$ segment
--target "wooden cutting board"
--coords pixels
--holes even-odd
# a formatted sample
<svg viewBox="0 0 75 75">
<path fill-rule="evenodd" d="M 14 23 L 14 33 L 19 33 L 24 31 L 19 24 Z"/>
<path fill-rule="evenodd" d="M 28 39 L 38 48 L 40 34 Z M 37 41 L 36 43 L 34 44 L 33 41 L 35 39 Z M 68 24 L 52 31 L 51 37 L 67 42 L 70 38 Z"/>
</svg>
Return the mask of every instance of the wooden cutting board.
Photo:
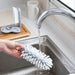
<svg viewBox="0 0 75 75">
<path fill-rule="evenodd" d="M 20 24 L 22 25 L 21 30 L 21 32 L 19 33 L 11 33 L 5 34 L 1 32 L 1 26 L 0 29 L 0 39 L 11 40 L 23 37 L 26 37 L 30 35 L 31 34 L 27 28 L 26 28 L 24 24 Z"/>
</svg>

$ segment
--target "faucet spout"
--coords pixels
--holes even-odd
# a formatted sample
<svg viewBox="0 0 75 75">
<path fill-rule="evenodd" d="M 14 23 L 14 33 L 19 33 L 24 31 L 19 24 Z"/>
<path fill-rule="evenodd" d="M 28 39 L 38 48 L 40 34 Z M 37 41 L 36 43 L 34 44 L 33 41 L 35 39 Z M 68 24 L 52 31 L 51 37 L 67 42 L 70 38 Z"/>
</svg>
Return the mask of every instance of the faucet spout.
<svg viewBox="0 0 75 75">
<path fill-rule="evenodd" d="M 38 28 L 39 30 L 41 27 L 41 25 L 45 18 L 52 15 L 62 15 L 66 16 L 70 18 L 75 22 L 75 16 L 66 10 L 62 9 L 50 9 L 52 10 L 48 10 L 43 13 L 42 14 L 39 18 L 37 22 Z"/>
</svg>

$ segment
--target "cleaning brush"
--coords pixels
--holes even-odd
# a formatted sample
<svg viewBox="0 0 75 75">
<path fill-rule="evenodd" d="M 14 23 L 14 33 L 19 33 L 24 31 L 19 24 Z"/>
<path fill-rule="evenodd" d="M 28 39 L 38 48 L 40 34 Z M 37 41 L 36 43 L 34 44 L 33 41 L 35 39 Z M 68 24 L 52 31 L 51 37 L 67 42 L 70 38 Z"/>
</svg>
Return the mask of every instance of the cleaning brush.
<svg viewBox="0 0 75 75">
<path fill-rule="evenodd" d="M 50 70 L 50 67 L 51 69 L 53 65 L 52 60 L 51 58 L 41 51 L 30 45 L 26 45 L 28 46 L 25 46 L 25 49 L 21 49 L 22 53 L 21 55 L 23 58 L 24 59 L 25 59 L 34 65 L 41 69 L 46 70 Z"/>
</svg>

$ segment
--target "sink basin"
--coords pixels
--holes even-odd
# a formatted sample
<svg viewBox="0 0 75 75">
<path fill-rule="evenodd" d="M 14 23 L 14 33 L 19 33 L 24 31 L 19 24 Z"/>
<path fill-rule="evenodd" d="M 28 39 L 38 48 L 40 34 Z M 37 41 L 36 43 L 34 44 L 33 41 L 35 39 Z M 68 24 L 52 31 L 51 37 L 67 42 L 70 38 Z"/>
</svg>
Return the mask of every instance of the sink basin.
<svg viewBox="0 0 75 75">
<path fill-rule="evenodd" d="M 62 51 L 61 53 L 61 51 L 54 43 L 48 36 L 41 36 L 40 41 L 41 39 L 41 51 L 42 51 L 51 57 L 53 61 L 53 66 L 50 71 L 46 71 L 40 70 L 36 67 L 25 60 L 24 59 L 20 59 L 15 57 L 13 57 L 2 52 L 0 52 L 0 75 L 17 75 L 15 74 L 20 75 L 67 75 L 71 73 L 75 73 L 75 65 L 73 64 L 72 63 L 63 53 Z M 23 39 L 16 41 L 17 42 L 23 44 L 31 44 L 38 49 L 39 48 L 39 44 L 37 43 L 39 43 L 39 39 L 36 37 L 34 38 L 29 39 L 25 39 L 21 40 Z"/>
</svg>

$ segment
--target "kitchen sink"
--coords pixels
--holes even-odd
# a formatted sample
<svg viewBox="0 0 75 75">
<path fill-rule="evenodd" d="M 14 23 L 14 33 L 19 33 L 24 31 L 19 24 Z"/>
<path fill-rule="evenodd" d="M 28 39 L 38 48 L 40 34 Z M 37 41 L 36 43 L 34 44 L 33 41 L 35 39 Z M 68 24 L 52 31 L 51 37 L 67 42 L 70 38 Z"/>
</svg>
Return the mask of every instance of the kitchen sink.
<svg viewBox="0 0 75 75">
<path fill-rule="evenodd" d="M 56 45 L 48 36 L 42 36 L 40 37 L 41 43 L 41 51 L 42 51 L 48 55 L 50 56 L 53 61 L 53 66 L 49 71 L 39 70 L 40 69 L 36 67 L 30 63 L 23 59 L 20 59 L 6 54 L 2 52 L 0 52 L 0 75 L 67 75 L 71 73 L 75 73 L 75 66 L 64 54 Z M 36 38 L 25 39 L 21 39 L 16 41 L 17 42 L 25 45 L 26 44 L 30 44 L 37 48 L 38 50 L 39 48 L 39 43 L 38 45 L 39 41 L 38 37 L 34 37 Z"/>
</svg>

